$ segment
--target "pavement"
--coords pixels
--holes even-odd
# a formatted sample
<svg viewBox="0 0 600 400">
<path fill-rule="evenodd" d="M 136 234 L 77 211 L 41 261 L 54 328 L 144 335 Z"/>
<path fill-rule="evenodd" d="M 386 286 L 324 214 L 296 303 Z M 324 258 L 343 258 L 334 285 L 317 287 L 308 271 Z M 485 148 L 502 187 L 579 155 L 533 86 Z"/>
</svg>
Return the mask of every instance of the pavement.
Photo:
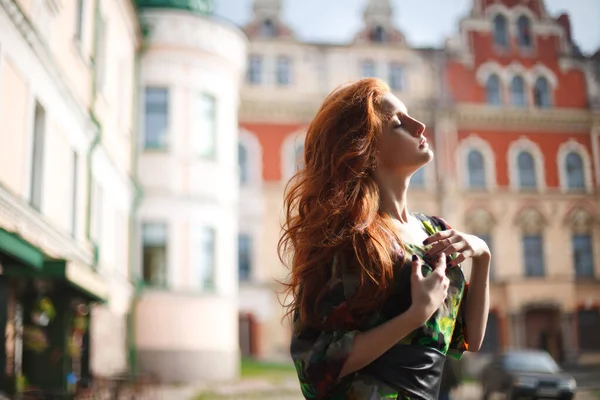
<svg viewBox="0 0 600 400">
<path fill-rule="evenodd" d="M 226 399 L 255 400 L 259 399 L 266 400 L 304 400 L 296 381 L 288 381 L 277 384 L 259 380 L 244 380 L 238 382 L 211 388 L 205 387 L 164 387 L 156 388 L 152 396 L 147 400 L 201 400 Z M 481 400 L 481 387 L 476 383 L 465 383 L 455 390 L 452 394 L 452 400 Z M 575 400 L 600 400 L 597 392 L 583 390 L 578 393 Z M 200 392 L 204 395 L 199 396 Z"/>
</svg>

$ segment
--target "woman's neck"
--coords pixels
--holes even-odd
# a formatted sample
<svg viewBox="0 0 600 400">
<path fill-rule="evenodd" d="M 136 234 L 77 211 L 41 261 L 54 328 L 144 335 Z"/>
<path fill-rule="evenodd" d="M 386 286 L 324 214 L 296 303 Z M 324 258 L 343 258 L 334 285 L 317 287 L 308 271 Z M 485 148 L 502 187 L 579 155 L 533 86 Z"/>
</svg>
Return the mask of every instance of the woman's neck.
<svg viewBox="0 0 600 400">
<path fill-rule="evenodd" d="M 376 180 L 379 186 L 380 198 L 380 211 L 384 212 L 401 223 L 409 223 L 409 213 L 407 205 L 407 195 L 409 180 L 409 178 L 393 177 L 384 177 L 379 175 Z"/>
</svg>

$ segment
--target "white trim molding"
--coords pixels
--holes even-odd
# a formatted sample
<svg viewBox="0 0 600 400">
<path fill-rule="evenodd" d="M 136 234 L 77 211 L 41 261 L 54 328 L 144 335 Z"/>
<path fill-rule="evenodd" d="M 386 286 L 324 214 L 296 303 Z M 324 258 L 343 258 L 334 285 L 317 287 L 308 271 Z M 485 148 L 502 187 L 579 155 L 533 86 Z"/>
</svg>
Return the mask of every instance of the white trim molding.
<svg viewBox="0 0 600 400">
<path fill-rule="evenodd" d="M 559 171 L 559 183 L 561 192 L 569 192 L 566 170 L 566 157 L 573 152 L 581 156 L 584 179 L 585 191 L 589 193 L 592 191 L 593 185 L 591 173 L 591 161 L 590 156 L 585 146 L 571 138 L 567 141 L 561 144 L 557 153 L 557 164 Z"/>
<path fill-rule="evenodd" d="M 479 66 L 476 72 L 476 78 L 479 84 L 485 87 L 487 83 L 490 76 L 496 74 L 500 78 L 501 84 L 506 85 L 508 80 L 507 70 L 496 61 L 486 61 Z"/>
<path fill-rule="evenodd" d="M 523 151 L 527 151 L 533 156 L 537 183 L 537 192 L 545 192 L 546 188 L 545 172 L 544 167 L 544 157 L 539 147 L 536 143 L 525 137 L 522 137 L 511 143 L 507 154 L 508 158 L 509 175 L 511 191 L 512 190 L 517 192 L 520 191 L 519 184 L 519 174 L 517 160 L 518 155 Z"/>
<path fill-rule="evenodd" d="M 247 157 L 248 180 L 245 184 L 240 183 L 241 187 L 252 186 L 261 186 L 263 181 L 262 170 L 262 147 L 258 139 L 255 134 L 245 129 L 241 128 L 239 131 L 238 139 L 238 143 L 244 147 L 246 151 Z"/>
<path fill-rule="evenodd" d="M 534 86 L 537 78 L 541 77 L 545 77 L 548 81 L 552 89 L 556 89 L 558 85 L 558 79 L 556 75 L 553 71 L 543 64 L 538 62 L 529 70 L 530 80 Z"/>
<path fill-rule="evenodd" d="M 302 129 L 287 135 L 283 142 L 281 149 L 281 176 L 283 181 L 287 182 L 295 173 L 295 152 L 298 146 L 304 146 L 304 143 L 306 135 L 306 129 L 302 127 Z"/>
<path fill-rule="evenodd" d="M 496 173 L 496 167 L 495 154 L 489 142 L 475 134 L 472 134 L 461 141 L 457 155 L 457 164 L 459 167 L 459 175 L 461 178 L 463 188 L 467 189 L 471 189 L 469 185 L 469 179 L 468 156 L 471 150 L 475 150 L 480 152 L 484 158 L 485 178 L 485 189 L 490 191 L 495 190 L 497 186 Z"/>
</svg>

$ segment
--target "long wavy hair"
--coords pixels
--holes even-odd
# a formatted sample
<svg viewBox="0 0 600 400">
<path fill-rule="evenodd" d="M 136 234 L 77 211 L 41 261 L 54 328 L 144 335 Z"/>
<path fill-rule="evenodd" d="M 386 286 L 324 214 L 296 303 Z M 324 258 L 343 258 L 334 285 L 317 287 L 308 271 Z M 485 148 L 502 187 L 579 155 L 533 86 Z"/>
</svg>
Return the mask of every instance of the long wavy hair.
<svg viewBox="0 0 600 400">
<path fill-rule="evenodd" d="M 287 184 L 284 200 L 285 219 L 278 245 L 278 253 L 281 260 L 291 270 L 283 292 L 293 299 L 285 304 L 288 316 L 298 310 L 302 326 L 321 326 L 323 322 L 318 314 L 317 305 L 329 289 L 327 282 L 331 279 L 333 257 L 338 252 L 343 252 L 359 279 L 357 291 L 347 302 L 349 310 L 357 318 L 381 304 L 391 293 L 395 262 L 406 253 L 389 216 L 379 211 L 381 196 L 373 174 L 378 166 L 377 157 L 379 139 L 385 122 L 392 117 L 391 111 L 383 107 L 383 97 L 390 88 L 378 79 L 368 78 L 338 87 L 324 101 L 308 128 L 304 148 L 304 165 Z"/>
</svg>

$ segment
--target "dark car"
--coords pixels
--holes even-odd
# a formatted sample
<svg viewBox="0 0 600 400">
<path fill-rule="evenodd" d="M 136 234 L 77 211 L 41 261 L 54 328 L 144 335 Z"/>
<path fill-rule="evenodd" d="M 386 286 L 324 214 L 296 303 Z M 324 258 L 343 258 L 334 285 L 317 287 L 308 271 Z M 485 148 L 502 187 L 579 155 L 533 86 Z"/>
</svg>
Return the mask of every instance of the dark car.
<svg viewBox="0 0 600 400">
<path fill-rule="evenodd" d="M 553 358 L 546 351 L 532 350 L 516 350 L 502 353 L 486 366 L 481 373 L 481 380 L 484 400 L 488 400 L 493 393 L 505 393 L 507 400 L 523 398 L 532 399 L 551 399 L 570 400 L 574 398 L 576 389 L 576 380 L 570 375 L 562 371 Z"/>
</svg>

